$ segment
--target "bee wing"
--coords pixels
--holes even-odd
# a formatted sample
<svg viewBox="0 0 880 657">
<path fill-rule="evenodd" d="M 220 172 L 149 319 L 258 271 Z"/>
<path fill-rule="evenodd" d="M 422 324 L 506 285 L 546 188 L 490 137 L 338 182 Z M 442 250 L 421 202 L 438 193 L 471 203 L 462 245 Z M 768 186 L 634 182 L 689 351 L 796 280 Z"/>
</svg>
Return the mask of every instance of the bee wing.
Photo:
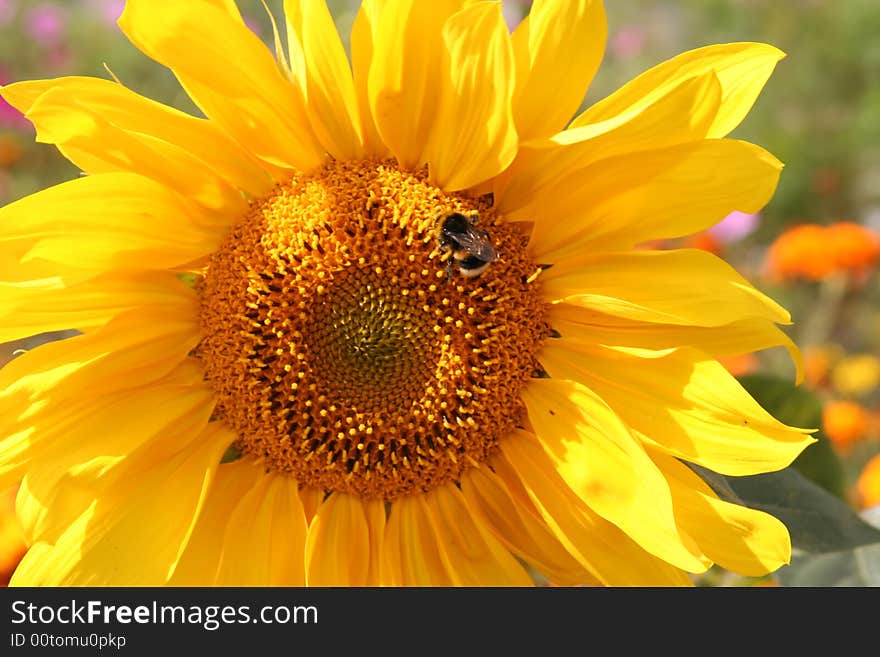
<svg viewBox="0 0 880 657">
<path fill-rule="evenodd" d="M 456 240 L 460 249 L 465 251 L 471 255 L 485 261 L 490 262 L 496 258 L 496 251 L 489 237 L 488 232 L 481 230 L 472 228 L 472 229 L 456 237 Z"/>
</svg>

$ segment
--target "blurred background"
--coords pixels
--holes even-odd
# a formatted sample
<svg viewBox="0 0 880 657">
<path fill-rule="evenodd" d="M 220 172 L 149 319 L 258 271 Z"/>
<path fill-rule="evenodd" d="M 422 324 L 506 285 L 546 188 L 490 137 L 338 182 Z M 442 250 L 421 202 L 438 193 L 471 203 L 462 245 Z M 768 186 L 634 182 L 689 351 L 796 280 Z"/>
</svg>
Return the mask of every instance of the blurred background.
<svg viewBox="0 0 880 657">
<path fill-rule="evenodd" d="M 697 247 L 715 252 L 792 313 L 794 324 L 786 329 L 804 353 L 806 381 L 799 391 L 811 410 L 771 408 L 785 421 L 821 427 L 819 446 L 811 447 L 802 471 L 858 512 L 880 505 L 880 294 L 877 270 L 880 246 L 880 2 L 873 0 L 631 0 L 605 2 L 609 31 L 605 59 L 584 104 L 598 100 L 644 70 L 683 51 L 715 43 L 761 40 L 787 52 L 746 121 L 730 136 L 761 145 L 785 163 L 778 192 L 760 215 L 733 214 L 708 232 L 651 248 Z M 121 34 L 115 24 L 125 0 L 0 0 L 0 84 L 19 80 L 74 75 L 109 77 L 108 68 L 126 85 L 143 94 L 191 112 L 196 112 L 170 73 L 137 51 Z M 0 206 L 79 174 L 53 147 L 34 143 L 32 127 L 0 99 Z M 792 377 L 794 367 L 781 349 L 724 362 L 751 389 L 764 375 Z M 22 550 L 15 518 L 10 514 L 14 492 L 0 493 L 0 582 L 10 574 Z M 271 42 L 272 29 L 260 0 L 237 0 L 248 23 L 258 35 Z M 355 0 L 328 1 L 346 42 L 359 3 Z M 67 334 L 52 334 L 0 346 L 0 366 L 22 350 Z M 529 1 L 504 0 L 504 9 L 512 28 L 528 10 Z M 716 574 L 705 578 L 706 585 L 740 583 Z M 281 16 L 281 0 L 266 0 L 277 16 Z"/>
</svg>

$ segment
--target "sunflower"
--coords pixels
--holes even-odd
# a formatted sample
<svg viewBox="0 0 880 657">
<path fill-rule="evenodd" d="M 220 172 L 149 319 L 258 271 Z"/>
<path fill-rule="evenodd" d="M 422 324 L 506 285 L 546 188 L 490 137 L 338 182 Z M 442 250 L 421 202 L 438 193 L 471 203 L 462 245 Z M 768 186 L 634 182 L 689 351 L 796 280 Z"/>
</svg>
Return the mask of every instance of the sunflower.
<svg viewBox="0 0 880 657">
<path fill-rule="evenodd" d="M 118 24 L 137 48 L 170 69 L 205 117 L 200 119 L 144 98 L 116 81 L 77 77 L 15 83 L 1 94 L 86 175 L 17 201 L 1 210 L 2 340 L 75 327 L 80 335 L 31 350 L 1 369 L 0 486 L 23 479 L 17 504 L 30 547 L 12 581 L 21 585 L 528 585 L 543 577 L 557 584 L 684 585 L 714 564 L 749 576 L 769 573 L 790 559 L 789 532 L 775 517 L 719 499 L 688 464 L 728 475 L 747 475 L 785 468 L 813 439 L 776 421 L 752 399 L 716 359 L 780 345 L 797 352 L 780 327 L 790 316 L 717 257 L 699 250 L 650 251 L 639 244 L 700 232 L 734 211 L 756 213 L 772 197 L 782 165 L 758 146 L 724 137 L 744 118 L 782 53 L 766 44 L 738 43 L 700 48 L 661 64 L 576 116 L 603 52 L 607 26 L 601 2 L 539 0 L 511 35 L 498 2 L 364 0 L 352 28 L 350 60 L 324 2 L 285 0 L 286 48 L 272 53 L 246 26 L 233 0 L 129 0 Z"/>
</svg>

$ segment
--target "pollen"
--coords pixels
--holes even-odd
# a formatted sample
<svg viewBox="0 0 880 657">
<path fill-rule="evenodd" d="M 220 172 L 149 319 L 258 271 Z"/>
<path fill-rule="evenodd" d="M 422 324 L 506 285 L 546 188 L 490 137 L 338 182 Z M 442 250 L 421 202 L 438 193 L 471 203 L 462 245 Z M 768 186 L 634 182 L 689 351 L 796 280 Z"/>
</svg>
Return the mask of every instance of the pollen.
<svg viewBox="0 0 880 657">
<path fill-rule="evenodd" d="M 527 235 L 493 211 L 491 198 L 445 193 L 429 183 L 425 172 L 402 172 L 392 161 L 330 162 L 320 170 L 279 185 L 233 226 L 197 283 L 203 337 L 195 351 L 217 396 L 215 416 L 236 431 L 235 453 L 258 460 L 267 469 L 293 476 L 301 486 L 389 500 L 457 481 L 465 470 L 483 463 L 526 414 L 519 396 L 523 385 L 539 368 L 535 355 L 549 331 L 539 290 L 540 270 L 526 255 Z M 480 276 L 465 277 L 447 263 L 450 253 L 439 247 L 438 222 L 453 212 L 477 218 L 499 256 Z"/>
</svg>

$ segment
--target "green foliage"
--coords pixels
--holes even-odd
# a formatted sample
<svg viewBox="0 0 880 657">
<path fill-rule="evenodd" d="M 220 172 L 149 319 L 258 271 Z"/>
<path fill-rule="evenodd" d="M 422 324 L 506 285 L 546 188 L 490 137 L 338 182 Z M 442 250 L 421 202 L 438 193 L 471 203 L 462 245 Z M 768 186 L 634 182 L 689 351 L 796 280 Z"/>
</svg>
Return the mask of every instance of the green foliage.
<svg viewBox="0 0 880 657">
<path fill-rule="evenodd" d="M 880 586 L 880 543 L 874 543 L 836 552 L 815 555 L 807 554 L 795 555 L 791 565 L 780 569 L 776 575 L 781 584 L 785 586 Z M 874 526 L 880 526 L 880 507 L 861 515 Z"/>
<path fill-rule="evenodd" d="M 233 444 L 228 447 L 221 458 L 221 464 L 233 462 L 241 458 L 242 455 L 239 449 Z"/>
<path fill-rule="evenodd" d="M 796 587 L 880 586 L 880 544 L 874 544 L 847 551 L 811 556 L 794 557 L 792 565 L 780 569 L 775 576 L 783 586 Z"/>
</svg>

